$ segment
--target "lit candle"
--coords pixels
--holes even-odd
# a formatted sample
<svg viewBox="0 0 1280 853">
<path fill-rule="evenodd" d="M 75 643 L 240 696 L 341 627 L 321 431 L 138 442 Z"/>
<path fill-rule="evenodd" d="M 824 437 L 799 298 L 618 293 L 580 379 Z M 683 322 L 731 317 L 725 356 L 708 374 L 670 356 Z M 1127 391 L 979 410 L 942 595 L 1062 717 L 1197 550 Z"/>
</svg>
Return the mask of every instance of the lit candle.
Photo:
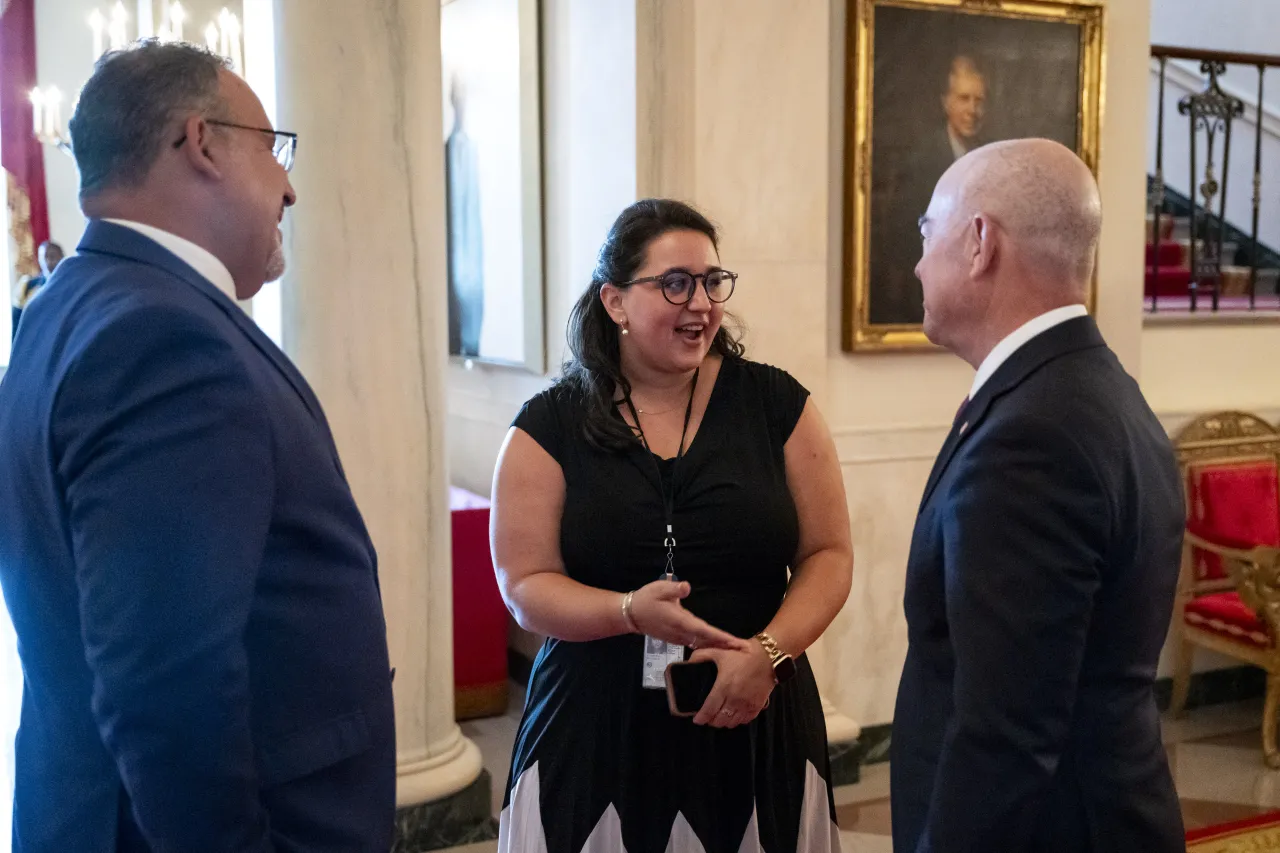
<svg viewBox="0 0 1280 853">
<path fill-rule="evenodd" d="M 230 35 L 230 18 L 231 14 L 228 9 L 224 7 L 220 12 L 218 22 L 220 33 L 219 50 L 219 54 L 229 59 L 231 58 Z"/>
<path fill-rule="evenodd" d="M 137 37 L 141 39 L 153 37 L 155 33 L 155 26 L 153 4 L 153 0 L 137 0 Z"/>
<path fill-rule="evenodd" d="M 39 88 L 33 88 L 28 95 L 32 105 L 33 125 L 33 132 L 38 138 L 43 130 L 43 94 Z"/>
<path fill-rule="evenodd" d="M 89 17 L 89 25 L 93 31 L 94 47 L 93 61 L 95 62 L 104 53 L 104 33 L 106 25 L 105 18 L 99 10 L 95 9 Z"/>
<path fill-rule="evenodd" d="M 215 23 L 210 23 L 205 30 L 205 34 L 206 46 L 209 51 L 216 54 L 219 49 L 219 30 Z"/>
<path fill-rule="evenodd" d="M 45 132 L 48 139 L 58 139 L 61 135 L 61 120 L 60 107 L 62 99 L 62 93 L 55 87 L 50 87 L 45 95 Z"/>
<path fill-rule="evenodd" d="M 179 2 L 175 1 L 169 7 L 168 15 L 169 19 L 169 28 L 173 40 L 179 41 L 183 41 L 183 25 L 188 15 Z"/>
<path fill-rule="evenodd" d="M 230 51 L 229 57 L 232 63 L 233 71 L 237 74 L 243 76 L 244 72 L 242 55 L 240 26 L 237 16 L 233 13 L 228 16 L 228 39 Z"/>
<path fill-rule="evenodd" d="M 128 42 L 126 29 L 127 13 L 122 0 L 118 0 L 111 14 L 111 20 L 108 33 L 111 50 L 122 50 Z"/>
</svg>

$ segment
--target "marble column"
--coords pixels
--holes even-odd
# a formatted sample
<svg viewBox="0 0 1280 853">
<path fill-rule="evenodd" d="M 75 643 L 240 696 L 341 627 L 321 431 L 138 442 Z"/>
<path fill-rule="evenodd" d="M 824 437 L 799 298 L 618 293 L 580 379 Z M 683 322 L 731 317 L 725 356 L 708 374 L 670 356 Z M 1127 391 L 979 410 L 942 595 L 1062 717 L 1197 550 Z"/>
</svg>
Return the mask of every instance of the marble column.
<svg viewBox="0 0 1280 853">
<path fill-rule="evenodd" d="M 310 0 L 273 0 L 279 127 L 300 134 L 293 178 L 299 204 L 288 215 L 286 246 L 291 266 L 283 281 L 283 345 L 315 388 L 330 421 L 352 489 L 376 546 L 395 682 L 400 836 L 396 851 L 422 850 L 491 836 L 490 783 L 475 745 L 463 737 L 454 719 L 449 518 L 444 444 L 446 337 L 444 188 L 440 64 L 439 3 L 416 0 L 357 0 L 320 4 Z"/>
</svg>

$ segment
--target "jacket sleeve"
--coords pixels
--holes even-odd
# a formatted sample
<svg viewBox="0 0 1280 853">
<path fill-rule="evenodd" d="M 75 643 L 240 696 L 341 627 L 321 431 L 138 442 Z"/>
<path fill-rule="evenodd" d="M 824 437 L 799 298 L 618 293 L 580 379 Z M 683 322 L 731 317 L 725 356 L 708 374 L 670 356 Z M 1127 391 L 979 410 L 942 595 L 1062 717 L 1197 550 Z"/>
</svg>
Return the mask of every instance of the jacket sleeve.
<svg viewBox="0 0 1280 853">
<path fill-rule="evenodd" d="M 954 711 L 944 739 L 920 853 L 999 850 L 1008 853 L 1030 853 L 1041 813 L 1068 736 L 1089 626 L 1111 529 L 1110 501 L 1088 455 L 1061 426 L 1025 417 L 1005 424 L 964 456 L 949 491 L 944 529 L 946 609 L 955 657 Z"/>
<path fill-rule="evenodd" d="M 75 561 L 85 655 L 94 676 L 92 709 L 102 737 L 117 765 L 142 834 L 156 851 L 271 851 L 267 819 L 259 799 L 250 716 L 249 672 L 244 639 L 274 500 L 271 428 L 235 350 L 207 321 L 170 306 L 136 309 L 108 323 L 84 348 L 61 381 L 55 405 L 52 447 L 65 497 Z"/>
</svg>

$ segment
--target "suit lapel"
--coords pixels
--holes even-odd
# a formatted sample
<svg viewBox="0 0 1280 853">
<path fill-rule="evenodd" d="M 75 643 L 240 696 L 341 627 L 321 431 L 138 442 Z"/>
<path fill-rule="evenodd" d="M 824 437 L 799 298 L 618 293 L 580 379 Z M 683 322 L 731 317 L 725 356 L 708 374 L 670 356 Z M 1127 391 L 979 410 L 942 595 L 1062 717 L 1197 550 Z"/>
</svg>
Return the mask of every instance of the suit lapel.
<svg viewBox="0 0 1280 853">
<path fill-rule="evenodd" d="M 931 471 L 920 505 L 921 510 L 925 506 L 955 453 L 980 422 L 989 408 L 992 399 L 988 391 L 989 385 L 979 390 L 978 395 L 966 405 L 962 417 L 955 422 L 942 447 Z"/>
<path fill-rule="evenodd" d="M 323 424 L 319 405 L 300 373 L 243 310 L 214 285 L 175 255 L 149 238 L 130 228 L 99 220 L 91 220 L 78 247 L 78 252 L 110 255 L 161 268 L 190 285 L 217 305 L 232 321 L 259 351 L 270 361 L 291 385 L 312 417 Z"/>
<path fill-rule="evenodd" d="M 1079 317 L 1055 326 L 1032 339 L 1013 353 L 979 390 L 947 437 L 931 472 L 920 505 L 923 510 L 958 450 L 970 436 L 974 434 L 995 402 L 1018 386 L 1041 367 L 1061 356 L 1087 348 L 1105 346 L 1105 342 L 1092 317 Z"/>
<path fill-rule="evenodd" d="M 303 377 L 278 347 L 274 344 L 248 315 L 231 301 L 224 299 L 223 309 L 260 352 L 272 362 L 294 389 L 313 418 L 323 423 L 320 406 Z"/>
</svg>

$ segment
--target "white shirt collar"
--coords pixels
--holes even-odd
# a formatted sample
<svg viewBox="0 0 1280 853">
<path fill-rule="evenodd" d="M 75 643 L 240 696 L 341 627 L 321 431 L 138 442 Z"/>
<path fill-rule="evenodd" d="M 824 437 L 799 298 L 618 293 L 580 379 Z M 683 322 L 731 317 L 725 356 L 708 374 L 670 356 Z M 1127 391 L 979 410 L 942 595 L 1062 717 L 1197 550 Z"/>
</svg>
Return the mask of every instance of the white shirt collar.
<svg viewBox="0 0 1280 853">
<path fill-rule="evenodd" d="M 990 378 L 1002 364 L 1006 361 L 1019 349 L 1037 336 L 1062 323 L 1088 314 L 1087 308 L 1082 303 L 1056 308 L 1029 321 L 1002 340 L 988 355 L 979 367 L 969 394 L 969 400 L 974 399 L 978 391 Z"/>
<path fill-rule="evenodd" d="M 948 138 L 954 158 L 958 160 L 967 154 L 969 150 L 964 143 L 953 131 L 949 123 L 946 128 Z"/>
<path fill-rule="evenodd" d="M 105 221 L 131 229 L 151 239 L 176 256 L 212 284 L 234 302 L 237 300 L 233 278 L 226 266 L 213 254 L 189 240 L 150 225 L 122 219 L 105 219 Z"/>
</svg>

